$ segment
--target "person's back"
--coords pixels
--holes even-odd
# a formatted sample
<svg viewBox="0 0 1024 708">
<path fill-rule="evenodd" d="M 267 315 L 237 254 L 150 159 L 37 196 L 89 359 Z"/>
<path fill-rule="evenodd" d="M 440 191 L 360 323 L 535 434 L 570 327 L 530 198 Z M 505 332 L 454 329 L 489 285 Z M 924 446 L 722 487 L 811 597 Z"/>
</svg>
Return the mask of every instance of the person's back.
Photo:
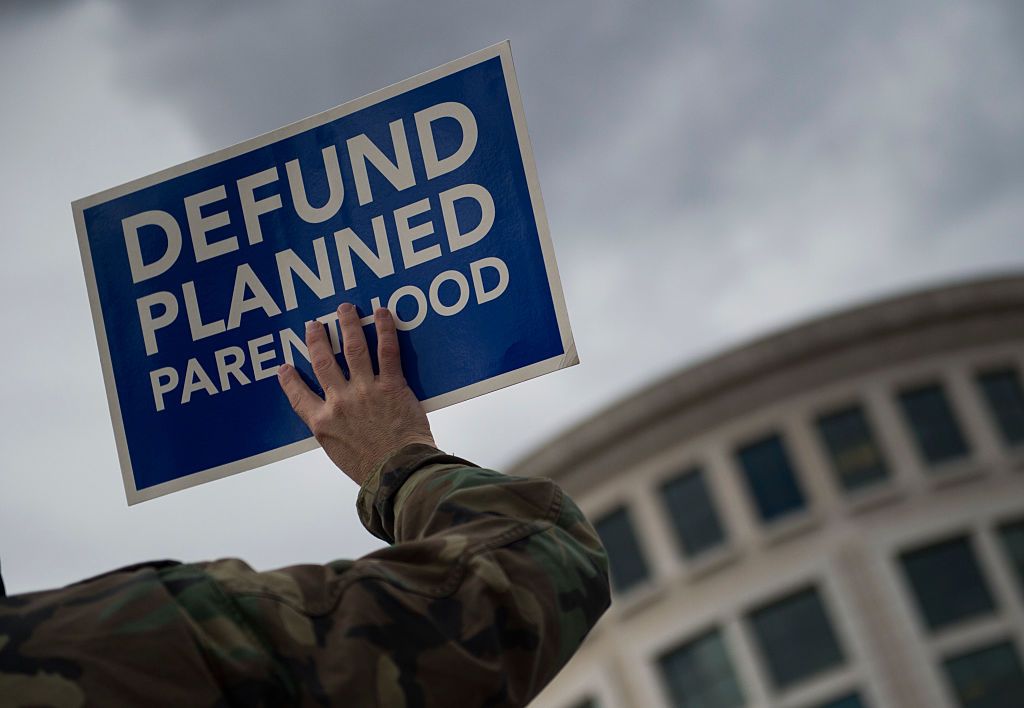
<svg viewBox="0 0 1024 708">
<path fill-rule="evenodd" d="M 434 447 L 425 415 L 401 376 L 393 321 L 386 311 L 377 312 L 380 375 L 374 377 L 356 313 L 343 305 L 339 310 L 350 377 L 343 377 L 321 327 L 306 332 L 310 355 L 327 401 L 310 392 L 293 368 L 283 367 L 279 378 L 292 404 L 338 466 L 362 486 L 357 509 L 366 528 L 393 545 L 360 559 L 258 573 L 237 559 L 191 564 L 152 562 L 120 570 L 58 590 L 0 598 L 0 705 L 292 705 L 431 706 L 524 705 L 558 672 L 609 604 L 606 556 L 595 533 L 576 506 L 551 481 L 508 477 L 440 452 Z"/>
</svg>

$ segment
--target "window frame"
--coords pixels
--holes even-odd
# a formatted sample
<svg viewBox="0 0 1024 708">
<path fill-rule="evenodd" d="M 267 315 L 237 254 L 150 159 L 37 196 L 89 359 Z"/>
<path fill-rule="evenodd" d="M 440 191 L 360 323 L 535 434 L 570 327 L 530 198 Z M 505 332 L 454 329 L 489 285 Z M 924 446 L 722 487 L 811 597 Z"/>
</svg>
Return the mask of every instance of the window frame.
<svg viewBox="0 0 1024 708">
<path fill-rule="evenodd" d="M 841 700 L 847 700 L 851 698 L 856 698 L 860 703 L 863 708 L 869 708 L 869 704 L 864 700 L 864 690 L 860 687 L 855 686 L 845 690 L 841 691 L 828 698 L 823 701 L 820 701 L 807 708 L 829 708 Z"/>
<path fill-rule="evenodd" d="M 899 472 L 892 463 L 894 456 L 887 448 L 869 401 L 865 399 L 849 398 L 809 411 L 810 416 L 808 426 L 820 452 L 829 468 L 831 482 L 842 500 L 855 503 L 861 500 L 886 495 L 896 487 Z M 852 410 L 858 410 L 864 420 L 870 439 L 878 453 L 885 474 L 869 483 L 851 489 L 842 484 L 842 476 L 835 462 L 834 456 L 821 427 L 822 420 Z"/>
<path fill-rule="evenodd" d="M 911 450 L 921 468 L 927 476 L 936 479 L 943 479 L 972 464 L 978 452 L 978 446 L 965 422 L 969 417 L 964 415 L 958 402 L 954 385 L 943 372 L 928 376 L 924 375 L 896 383 L 892 391 L 893 401 Z M 949 411 L 952 422 L 964 446 L 964 453 L 955 457 L 935 461 L 929 460 L 920 438 L 904 403 L 904 395 L 930 388 L 935 388 L 939 390 Z"/>
<path fill-rule="evenodd" d="M 762 682 L 773 697 L 780 698 L 801 693 L 817 683 L 848 673 L 855 673 L 859 663 L 859 659 L 842 614 L 839 610 L 839 600 L 831 596 L 836 590 L 826 578 L 814 574 L 810 577 L 803 576 L 769 593 L 764 593 L 738 609 L 737 620 L 741 624 L 751 657 L 756 665 Z M 752 621 L 754 613 L 803 593 L 811 589 L 817 593 L 822 609 L 840 655 L 839 663 L 798 679 L 786 685 L 777 684 L 770 664 L 766 658 L 760 639 Z"/>
<path fill-rule="evenodd" d="M 688 569 L 703 568 L 707 564 L 730 554 L 733 548 L 733 535 L 728 523 L 728 517 L 712 479 L 711 466 L 697 462 L 691 462 L 676 468 L 673 473 L 660 475 L 653 482 L 651 489 L 652 494 L 657 497 L 657 503 L 662 515 L 662 520 L 678 557 Z M 717 542 L 694 553 L 689 552 L 681 535 L 665 493 L 666 487 L 690 475 L 699 475 L 710 507 L 715 517 L 721 536 Z"/>
<path fill-rule="evenodd" d="M 960 658 L 966 655 L 990 649 L 1003 644 L 1009 644 L 1015 651 L 1018 663 L 1024 668 L 1024 649 L 1017 633 L 1012 631 L 1008 632 L 1005 628 L 1002 633 L 979 640 L 975 640 L 953 650 L 939 653 L 935 656 L 935 670 L 939 675 L 941 688 L 945 694 L 950 706 L 960 706 L 958 691 L 946 666 L 947 662 Z"/>
<path fill-rule="evenodd" d="M 1007 439 L 1002 422 L 999 418 L 983 386 L 981 380 L 984 376 L 1009 371 L 1014 374 L 1017 383 L 1024 392 L 1024 372 L 1017 362 L 1010 360 L 994 360 L 981 365 L 975 366 L 969 373 L 971 383 L 984 411 L 984 416 L 991 428 L 997 443 L 1002 449 L 1018 454 L 1024 453 L 1024 439 L 1013 443 Z"/>
<path fill-rule="evenodd" d="M 1003 529 L 1011 526 L 1024 525 L 1024 508 L 1015 513 L 1003 514 L 993 519 L 989 530 L 992 536 L 999 562 L 1005 569 L 1008 579 L 1008 583 L 1015 592 L 1011 592 L 1011 606 L 1015 604 L 1020 607 L 1024 607 L 1024 566 L 1019 570 L 1013 561 L 1003 538 Z"/>
<path fill-rule="evenodd" d="M 614 514 L 625 511 L 633 538 L 636 543 L 638 554 L 645 571 L 643 576 L 625 588 L 619 589 L 615 588 L 613 579 L 611 554 L 609 552 L 609 579 L 612 591 L 616 599 L 628 598 L 633 597 L 656 584 L 657 569 L 639 526 L 633 517 L 633 500 L 620 498 L 603 507 L 599 513 L 587 515 L 596 532 L 600 523 Z"/>
<path fill-rule="evenodd" d="M 919 538 L 912 542 L 903 544 L 896 549 L 892 557 L 892 568 L 903 591 L 904 598 L 921 636 L 927 640 L 937 640 L 944 636 L 985 623 L 1005 613 L 1005 603 L 998 590 L 994 574 L 985 558 L 985 552 L 978 539 L 978 529 L 973 526 L 947 529 L 942 533 Z M 922 551 L 955 541 L 964 539 L 978 568 L 979 574 L 993 606 L 989 611 L 954 620 L 936 627 L 932 627 L 918 598 L 917 593 L 903 562 L 903 555 Z"/>
<path fill-rule="evenodd" d="M 949 691 L 942 664 L 945 658 L 984 644 L 995 643 L 1009 635 L 1024 647 L 1024 626 L 1020 625 L 1019 618 L 1024 616 L 1024 598 L 1019 598 L 1010 584 L 1009 569 L 1001 557 L 994 531 L 1001 522 L 1024 517 L 1024 505 L 1015 501 L 999 509 L 989 510 L 979 516 L 968 509 L 954 509 L 947 517 L 933 518 L 894 533 L 888 538 L 880 538 L 876 547 L 880 585 L 893 600 L 893 628 L 910 636 L 922 649 L 920 659 L 914 663 L 928 680 L 922 684 L 930 689 L 929 698 L 935 705 L 957 706 L 955 696 Z M 995 613 L 957 623 L 937 633 L 930 632 L 920 617 L 913 594 L 900 567 L 900 553 L 965 535 L 971 537 L 978 560 L 997 605 Z M 872 701 L 873 693 L 865 690 L 865 696 Z"/>
<path fill-rule="evenodd" d="M 679 637 L 675 643 L 667 646 L 652 656 L 652 669 L 657 676 L 659 691 L 667 707 L 673 705 L 673 699 L 662 661 L 669 655 L 683 648 L 717 633 L 726 654 L 730 671 L 740 694 L 741 701 L 740 707 L 748 705 L 750 700 L 749 689 L 744 684 L 742 671 L 736 660 L 737 653 L 734 647 L 730 647 L 729 630 L 722 622 L 712 622 L 699 625 L 695 630 Z"/>
<path fill-rule="evenodd" d="M 774 426 L 764 429 L 759 433 L 746 435 L 733 441 L 729 451 L 741 487 L 746 498 L 751 517 L 756 527 L 768 532 L 795 527 L 802 529 L 807 522 L 815 517 L 814 498 L 811 493 L 811 486 L 804 477 L 794 451 L 794 444 L 786 440 L 791 436 L 785 420 L 780 420 Z M 757 445 L 765 443 L 774 438 L 779 441 L 796 488 L 802 498 L 802 505 L 769 519 L 764 518 L 755 491 L 750 482 L 746 467 L 743 463 L 741 452 Z"/>
<path fill-rule="evenodd" d="M 595 701 L 596 708 L 613 708 L 623 703 L 619 682 L 609 679 L 609 661 L 594 661 L 585 672 L 560 672 L 529 705 L 539 708 L 573 708 L 587 700 Z"/>
</svg>

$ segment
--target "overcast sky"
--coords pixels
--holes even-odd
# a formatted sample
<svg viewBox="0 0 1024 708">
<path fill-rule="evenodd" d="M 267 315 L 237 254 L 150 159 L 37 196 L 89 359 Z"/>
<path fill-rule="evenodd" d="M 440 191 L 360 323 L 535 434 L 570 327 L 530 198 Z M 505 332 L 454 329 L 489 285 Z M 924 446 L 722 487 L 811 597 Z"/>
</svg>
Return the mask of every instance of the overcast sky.
<svg viewBox="0 0 1024 708">
<path fill-rule="evenodd" d="M 42 588 L 148 558 L 242 557 L 261 568 L 359 555 L 380 544 L 360 527 L 353 511 L 356 489 L 318 451 L 130 508 L 125 505 L 69 202 L 337 105 L 508 37 L 512 46 L 581 365 L 430 415 L 441 447 L 499 469 L 562 429 L 656 377 L 756 335 L 860 301 L 925 285 L 1024 267 L 1024 5 L 1018 2 L 647 2 L 370 2 L 0 2 L 0 217 L 4 251 L 0 264 L 0 560 L 10 592 Z"/>
</svg>

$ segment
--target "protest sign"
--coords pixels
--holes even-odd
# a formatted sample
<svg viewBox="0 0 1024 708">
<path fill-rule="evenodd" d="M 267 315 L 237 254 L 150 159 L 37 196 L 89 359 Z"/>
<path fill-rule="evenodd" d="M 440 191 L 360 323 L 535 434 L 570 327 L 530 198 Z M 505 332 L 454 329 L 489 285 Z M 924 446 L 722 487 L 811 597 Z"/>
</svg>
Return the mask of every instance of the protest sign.
<svg viewBox="0 0 1024 708">
<path fill-rule="evenodd" d="M 396 314 L 406 379 L 429 411 L 577 363 L 508 43 L 504 42 L 279 130 L 75 202 L 73 209 L 127 500 L 131 504 L 269 463 L 318 446 L 280 391 L 275 374 L 280 363 L 292 363 L 315 388 L 303 340 L 305 321 L 323 321 L 336 351 L 340 351 L 336 306 L 351 301 L 362 315 L 371 350 L 376 346 L 371 313 L 386 305 Z"/>
</svg>

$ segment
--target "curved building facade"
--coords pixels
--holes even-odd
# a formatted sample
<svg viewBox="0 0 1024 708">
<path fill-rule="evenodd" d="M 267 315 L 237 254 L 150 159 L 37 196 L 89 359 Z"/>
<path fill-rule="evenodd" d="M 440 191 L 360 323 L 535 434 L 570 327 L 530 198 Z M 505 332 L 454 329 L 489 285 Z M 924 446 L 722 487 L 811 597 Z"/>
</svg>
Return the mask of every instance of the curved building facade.
<svg viewBox="0 0 1024 708">
<path fill-rule="evenodd" d="M 594 521 L 612 557 L 614 605 L 566 668 L 532 705 L 538 708 L 621 707 L 936 708 L 1021 708 L 1024 698 L 1024 276 L 1014 276 L 964 283 L 890 299 L 818 319 L 730 351 L 659 381 L 562 435 L 526 458 L 510 472 L 552 477 L 561 483 Z"/>
</svg>

